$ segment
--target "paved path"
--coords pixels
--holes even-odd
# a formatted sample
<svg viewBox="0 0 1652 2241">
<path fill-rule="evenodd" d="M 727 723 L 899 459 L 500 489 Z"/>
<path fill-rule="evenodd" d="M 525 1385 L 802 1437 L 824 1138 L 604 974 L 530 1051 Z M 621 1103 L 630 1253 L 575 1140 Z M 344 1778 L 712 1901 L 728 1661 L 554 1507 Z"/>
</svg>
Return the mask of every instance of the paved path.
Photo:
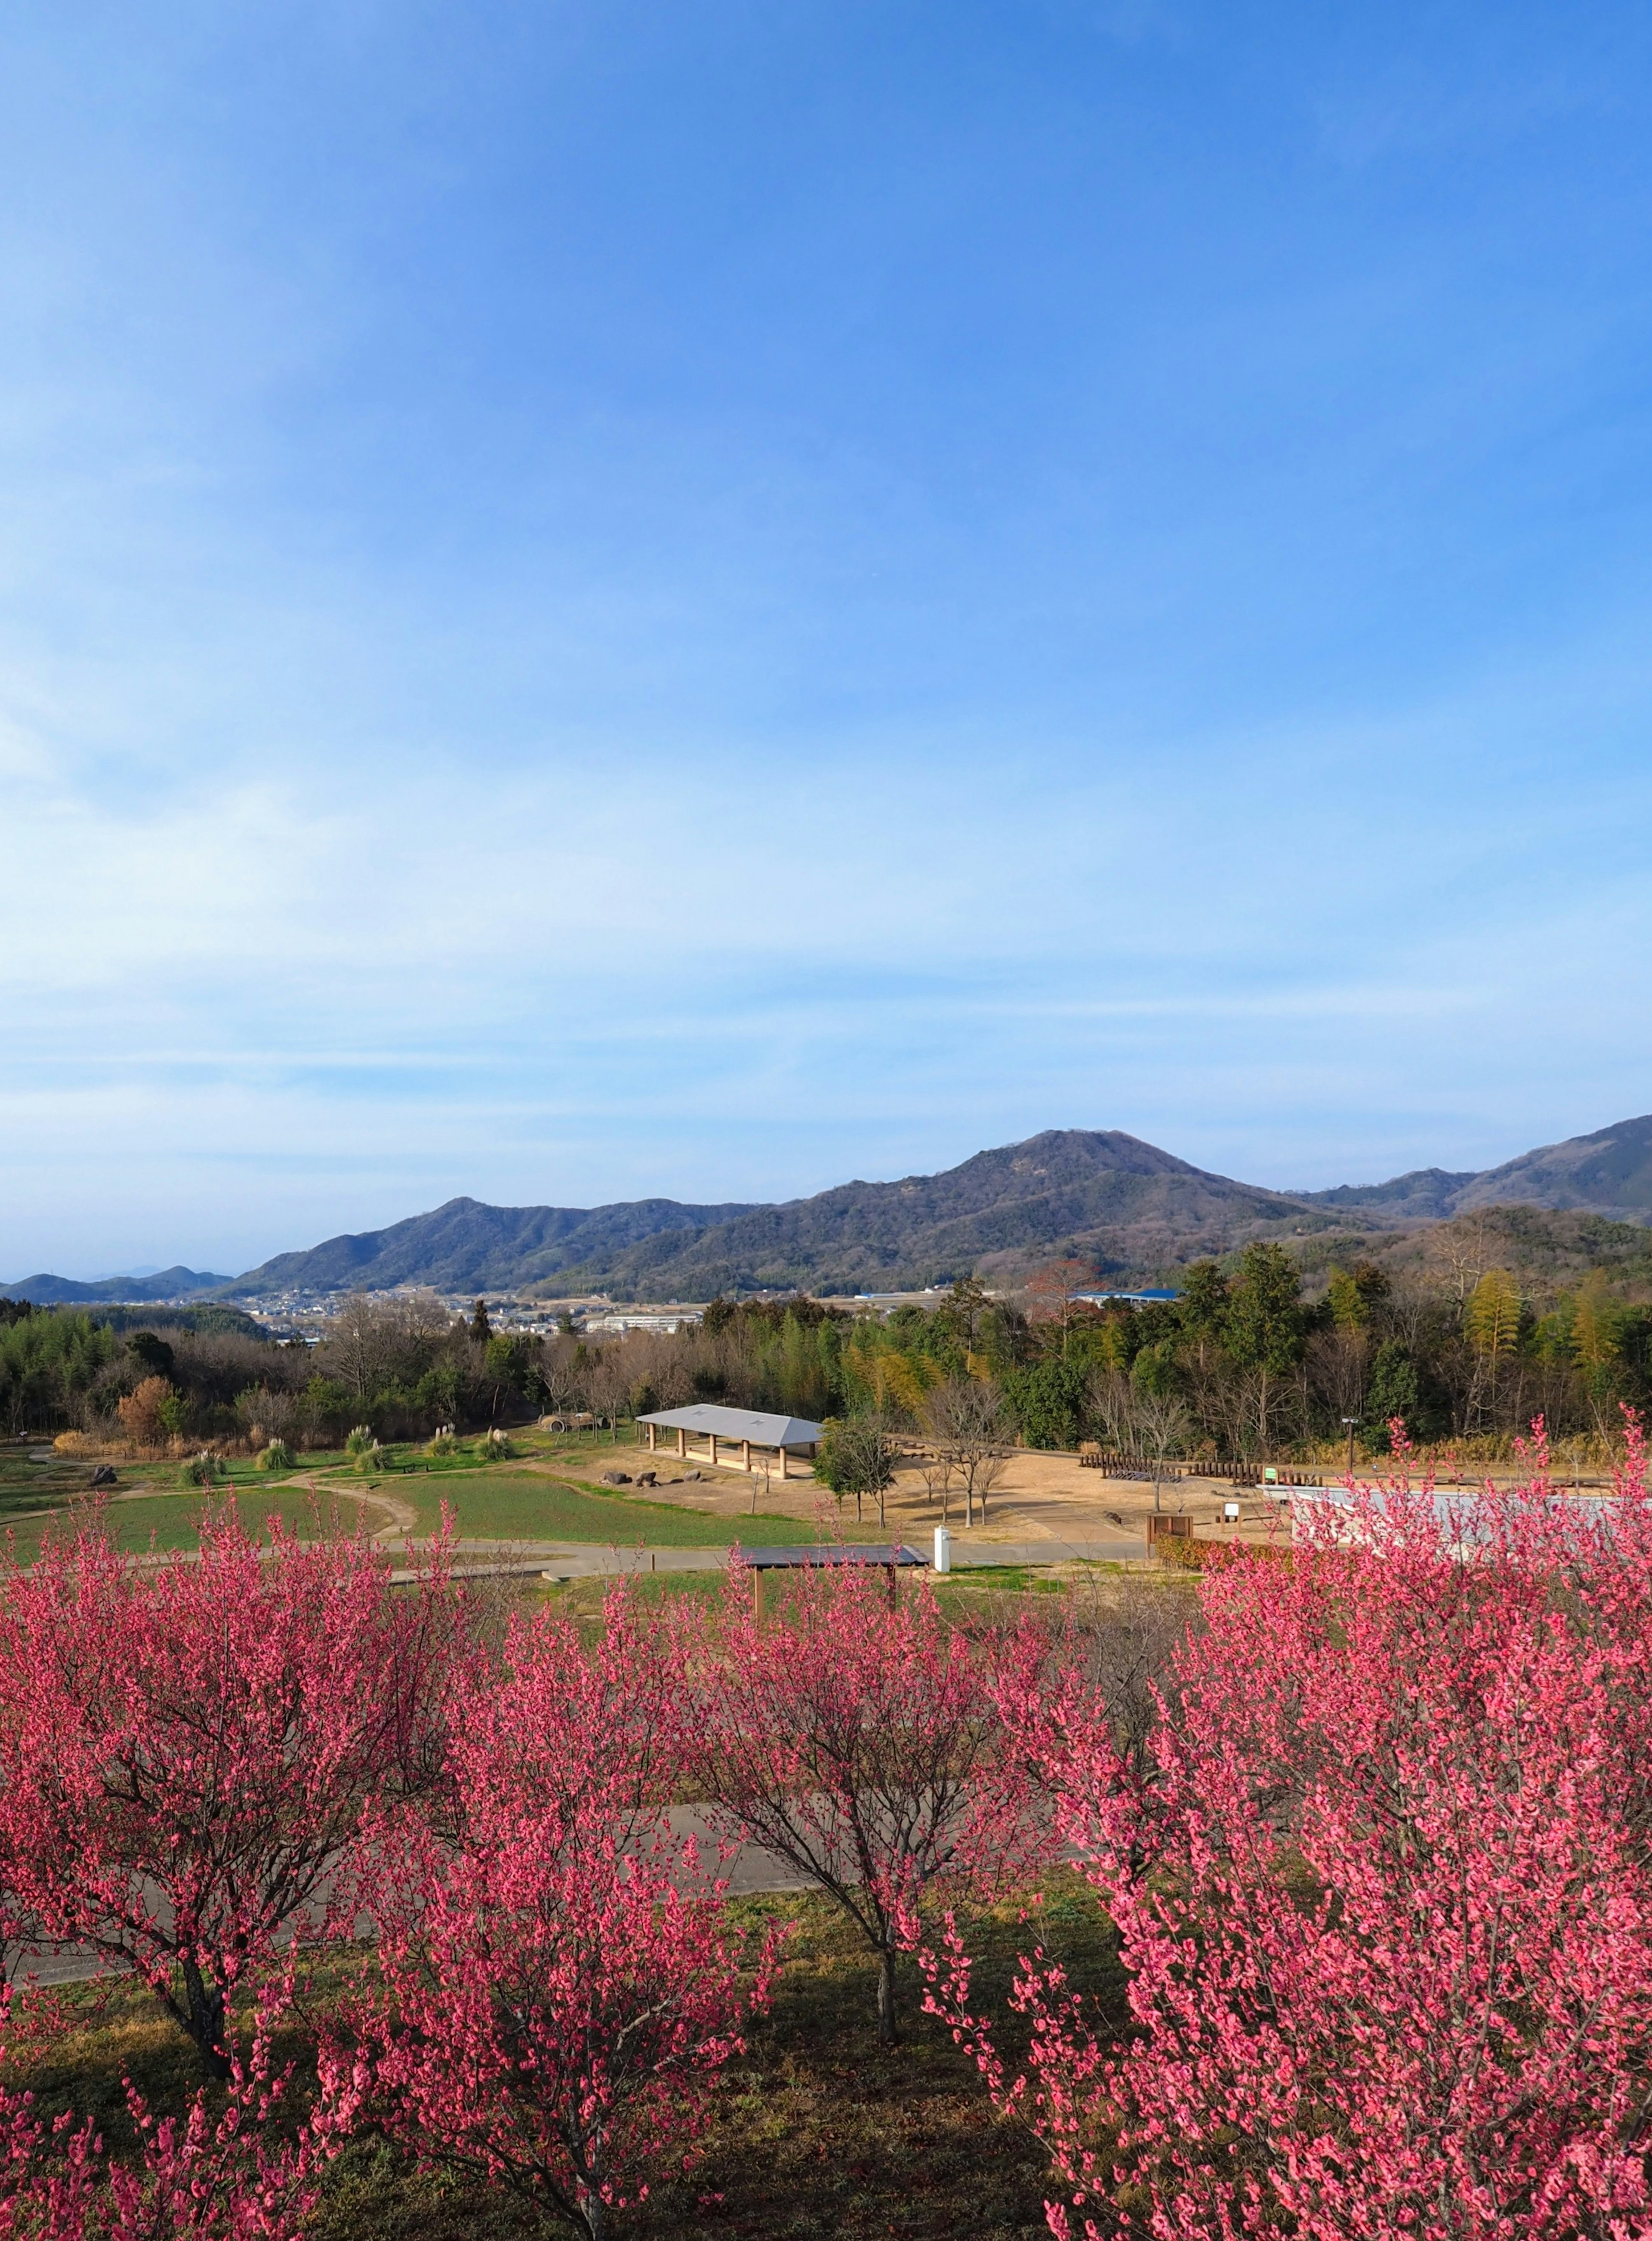
<svg viewBox="0 0 1652 2241">
<path fill-rule="evenodd" d="M 498 1542 L 461 1539 L 454 1544 L 453 1572 L 459 1577 L 542 1576 L 559 1581 L 650 1573 L 715 1572 L 726 1569 L 730 1552 L 726 1547 L 603 1548 L 593 1544 L 552 1542 Z M 1067 1562 L 1142 1562 L 1149 1554 L 1145 1539 L 1131 1536 L 1100 1541 L 999 1542 L 954 1539 L 950 1557 L 954 1572 L 991 1567 L 1040 1567 Z M 417 1568 L 403 1566 L 392 1571 L 391 1579 L 405 1584 L 421 1575 Z M 928 1544 L 916 1541 L 906 1543 L 927 1561 Z"/>
<path fill-rule="evenodd" d="M 672 1836 L 679 1841 L 692 1836 L 700 1848 L 702 1865 L 708 1872 L 727 1877 L 732 1896 L 807 1890 L 810 1883 L 787 1863 L 754 1844 L 744 1843 L 719 1866 L 718 1854 L 720 1832 L 705 1810 L 696 1805 L 672 1807 L 667 1818 Z M 12 1983 L 53 1986 L 87 1981 L 104 1972 L 107 1965 L 84 1948 L 55 1950 L 25 1946 L 7 1948 L 4 1957 L 5 1975 Z"/>
</svg>

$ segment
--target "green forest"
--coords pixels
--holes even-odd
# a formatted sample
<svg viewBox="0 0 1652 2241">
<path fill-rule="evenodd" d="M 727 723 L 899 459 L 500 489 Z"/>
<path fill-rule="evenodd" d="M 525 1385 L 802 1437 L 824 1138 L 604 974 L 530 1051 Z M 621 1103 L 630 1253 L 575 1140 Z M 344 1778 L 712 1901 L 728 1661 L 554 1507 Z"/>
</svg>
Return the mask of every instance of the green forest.
<svg viewBox="0 0 1652 2241">
<path fill-rule="evenodd" d="M 1599 1268 L 1536 1296 L 1506 1267 L 1407 1277 L 1365 1260 L 1304 1277 L 1298 1261 L 1275 1242 L 1254 1242 L 1228 1259 L 1193 1263 L 1174 1302 L 1094 1304 L 1074 1297 L 1087 1273 L 1080 1263 L 1057 1263 L 1003 1297 L 966 1278 L 927 1308 L 904 1306 L 884 1317 L 825 1307 L 809 1297 L 713 1301 L 700 1325 L 672 1336 L 640 1333 L 590 1344 L 570 1328 L 544 1339 L 492 1329 L 485 1307 L 454 1318 L 430 1294 L 358 1295 L 346 1301 L 319 1345 L 272 1341 L 247 1327 L 150 1321 L 0 1301 L 0 1426 L 12 1436 L 76 1431 L 133 1449 L 336 1446 L 358 1427 L 388 1441 L 523 1421 L 547 1411 L 584 1409 L 609 1424 L 652 1408 L 706 1399 L 819 1419 L 874 1416 L 896 1428 L 923 1428 L 943 1395 L 965 1383 L 990 1389 L 1004 1439 L 1060 1450 L 1093 1438 L 1123 1451 L 1251 1458 L 1304 1454 L 1345 1442 L 1350 1421 L 1365 1455 L 1385 1453 L 1396 1419 L 1414 1445 L 1499 1453 L 1541 1414 L 1552 1436 L 1609 1445 L 1620 1431 L 1622 1403 L 1642 1410 L 1652 1395 L 1652 1310 Z"/>
</svg>

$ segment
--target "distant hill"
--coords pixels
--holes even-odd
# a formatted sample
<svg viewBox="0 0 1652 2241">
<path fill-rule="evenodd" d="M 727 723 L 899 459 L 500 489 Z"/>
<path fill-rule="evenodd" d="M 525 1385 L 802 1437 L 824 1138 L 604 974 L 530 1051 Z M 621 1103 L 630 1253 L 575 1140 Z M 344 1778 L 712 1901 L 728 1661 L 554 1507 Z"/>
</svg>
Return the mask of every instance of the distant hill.
<svg viewBox="0 0 1652 2241">
<path fill-rule="evenodd" d="M 608 1288 L 634 1296 L 699 1298 L 723 1290 L 806 1286 L 820 1294 L 919 1288 L 969 1273 L 1006 1274 L 1028 1260 L 1065 1255 L 1087 1259 L 1106 1274 L 1138 1274 L 1226 1248 L 1251 1234 L 1333 1226 L 1330 1216 L 1293 1198 L 1215 1175 L 1121 1132 L 1049 1131 L 1015 1145 L 980 1154 L 952 1170 L 887 1183 L 852 1182 L 805 1200 L 756 1209 L 691 1239 L 658 1234 L 622 1254 L 599 1273 Z M 597 1281 L 594 1265 L 582 1280 Z"/>
<path fill-rule="evenodd" d="M 308 1250 L 283 1254 L 224 1285 L 231 1298 L 292 1290 L 388 1289 L 401 1285 L 428 1285 L 444 1292 L 521 1289 L 577 1266 L 607 1266 L 639 1241 L 660 1233 L 699 1232 L 751 1212 L 747 1205 L 691 1206 L 664 1199 L 619 1203 L 593 1209 L 493 1207 L 463 1196 L 379 1231 L 341 1235 Z"/>
<path fill-rule="evenodd" d="M 44 1301 L 220 1297 L 429 1285 L 445 1292 L 535 1291 L 546 1298 L 592 1290 L 623 1298 L 695 1299 L 730 1291 L 806 1288 L 819 1294 L 918 1288 L 970 1272 L 1004 1281 L 1057 1256 L 1080 1259 L 1107 1277 L 1143 1280 L 1264 1235 L 1287 1241 L 1310 1268 L 1375 1237 L 1396 1238 L 1497 1207 L 1522 1207 L 1652 1228 L 1652 1115 L 1535 1150 L 1484 1172 L 1418 1169 L 1381 1183 L 1314 1191 L 1274 1191 L 1212 1174 L 1120 1131 L 1055 1130 L 976 1155 L 948 1171 L 882 1183 L 856 1181 L 781 1205 L 693 1205 L 658 1198 L 595 1207 L 498 1207 L 465 1197 L 378 1231 L 341 1235 L 305 1251 L 283 1254 L 232 1281 L 178 1268 L 111 1288 L 39 1276 L 3 1290 Z M 1537 1224 L 1531 1244 L 1569 1264 L 1588 1247 L 1588 1221 L 1570 1227 Z M 1601 1235 L 1616 1258 L 1635 1257 L 1629 1243 Z"/>
<path fill-rule="evenodd" d="M 1495 1205 L 1525 1204 L 1595 1214 L 1613 1221 L 1652 1223 L 1652 1114 L 1626 1120 L 1593 1133 L 1530 1152 L 1468 1180 L 1456 1194 L 1452 1211 L 1459 1214 Z"/>
<path fill-rule="evenodd" d="M 1373 1210 L 1400 1219 L 1428 1221 L 1446 1219 L 1455 1210 L 1456 1196 L 1462 1187 L 1481 1179 L 1476 1172 L 1452 1173 L 1436 1167 L 1414 1171 L 1383 1184 L 1366 1186 L 1341 1186 L 1331 1189 L 1291 1194 L 1306 1202 L 1340 1210 L 1358 1211 Z"/>
<path fill-rule="evenodd" d="M 115 1276 L 83 1282 L 45 1274 L 36 1274 L 9 1285 L 0 1285 L 0 1296 L 30 1301 L 37 1305 L 127 1302 L 135 1303 L 186 1301 L 220 1292 L 234 1281 L 231 1277 L 177 1266 L 144 1277 Z"/>
<path fill-rule="evenodd" d="M 1652 1223 L 1652 1115 L 1624 1120 L 1594 1133 L 1529 1152 L 1489 1170 L 1456 1174 L 1435 1168 L 1415 1171 L 1382 1184 L 1292 1194 L 1308 1202 L 1350 1213 L 1374 1210 L 1404 1219 L 1445 1220 L 1486 1207 L 1519 1205 L 1596 1214 L 1614 1222 Z"/>
<path fill-rule="evenodd" d="M 382 1231 L 337 1238 L 304 1253 L 283 1254 L 234 1281 L 228 1296 L 427 1283 L 445 1291 L 535 1289 L 546 1297 L 598 1288 L 620 1297 L 704 1298 L 720 1291 L 806 1287 L 822 1293 L 922 1287 L 980 1268 L 995 1274 L 1060 1253 L 1079 1255 L 1114 1274 L 1159 1268 L 1258 1233 L 1336 1228 L 1335 1217 L 1298 1199 L 1216 1176 L 1120 1132 L 1052 1131 L 1008 1147 L 982 1153 L 945 1173 L 886 1183 L 855 1182 L 782 1206 L 694 1207 L 661 1199 L 588 1209 L 493 1207 L 464 1198 Z"/>
</svg>

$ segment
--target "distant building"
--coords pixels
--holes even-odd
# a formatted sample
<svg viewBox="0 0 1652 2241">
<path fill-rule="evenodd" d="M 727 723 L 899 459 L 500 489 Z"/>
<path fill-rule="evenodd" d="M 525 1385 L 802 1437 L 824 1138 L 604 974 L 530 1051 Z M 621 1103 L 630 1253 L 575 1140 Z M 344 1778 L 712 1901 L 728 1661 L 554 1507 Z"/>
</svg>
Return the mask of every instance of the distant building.
<svg viewBox="0 0 1652 2241">
<path fill-rule="evenodd" d="M 679 1330 L 698 1325 L 702 1320 L 702 1310 L 697 1308 L 628 1312 L 616 1311 L 585 1318 L 584 1330 L 593 1333 L 620 1334 L 635 1329 L 662 1335 L 675 1335 Z"/>
<path fill-rule="evenodd" d="M 1175 1290 L 1166 1288 L 1147 1288 L 1137 1290 L 1085 1290 L 1070 1294 L 1071 1300 L 1099 1305 L 1120 1302 L 1136 1305 L 1172 1303 L 1180 1296 Z"/>
</svg>

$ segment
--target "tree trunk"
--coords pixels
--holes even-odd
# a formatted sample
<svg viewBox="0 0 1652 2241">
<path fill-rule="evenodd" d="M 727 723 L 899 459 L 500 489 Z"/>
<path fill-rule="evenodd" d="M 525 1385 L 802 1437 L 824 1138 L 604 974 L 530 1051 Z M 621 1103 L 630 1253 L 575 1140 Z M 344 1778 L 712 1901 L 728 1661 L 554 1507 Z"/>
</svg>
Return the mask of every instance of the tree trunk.
<svg viewBox="0 0 1652 2241">
<path fill-rule="evenodd" d="M 182 1965 L 188 2012 L 185 2028 L 197 2047 L 209 2076 L 219 2081 L 229 2078 L 231 2066 L 224 2044 L 225 1997 L 223 1989 L 208 1984 L 194 1959 L 185 1958 Z"/>
<path fill-rule="evenodd" d="M 899 2043 L 896 2013 L 895 1953 L 886 1950 L 880 1954 L 878 1996 L 879 2038 L 881 2045 L 893 2046 Z"/>
</svg>

